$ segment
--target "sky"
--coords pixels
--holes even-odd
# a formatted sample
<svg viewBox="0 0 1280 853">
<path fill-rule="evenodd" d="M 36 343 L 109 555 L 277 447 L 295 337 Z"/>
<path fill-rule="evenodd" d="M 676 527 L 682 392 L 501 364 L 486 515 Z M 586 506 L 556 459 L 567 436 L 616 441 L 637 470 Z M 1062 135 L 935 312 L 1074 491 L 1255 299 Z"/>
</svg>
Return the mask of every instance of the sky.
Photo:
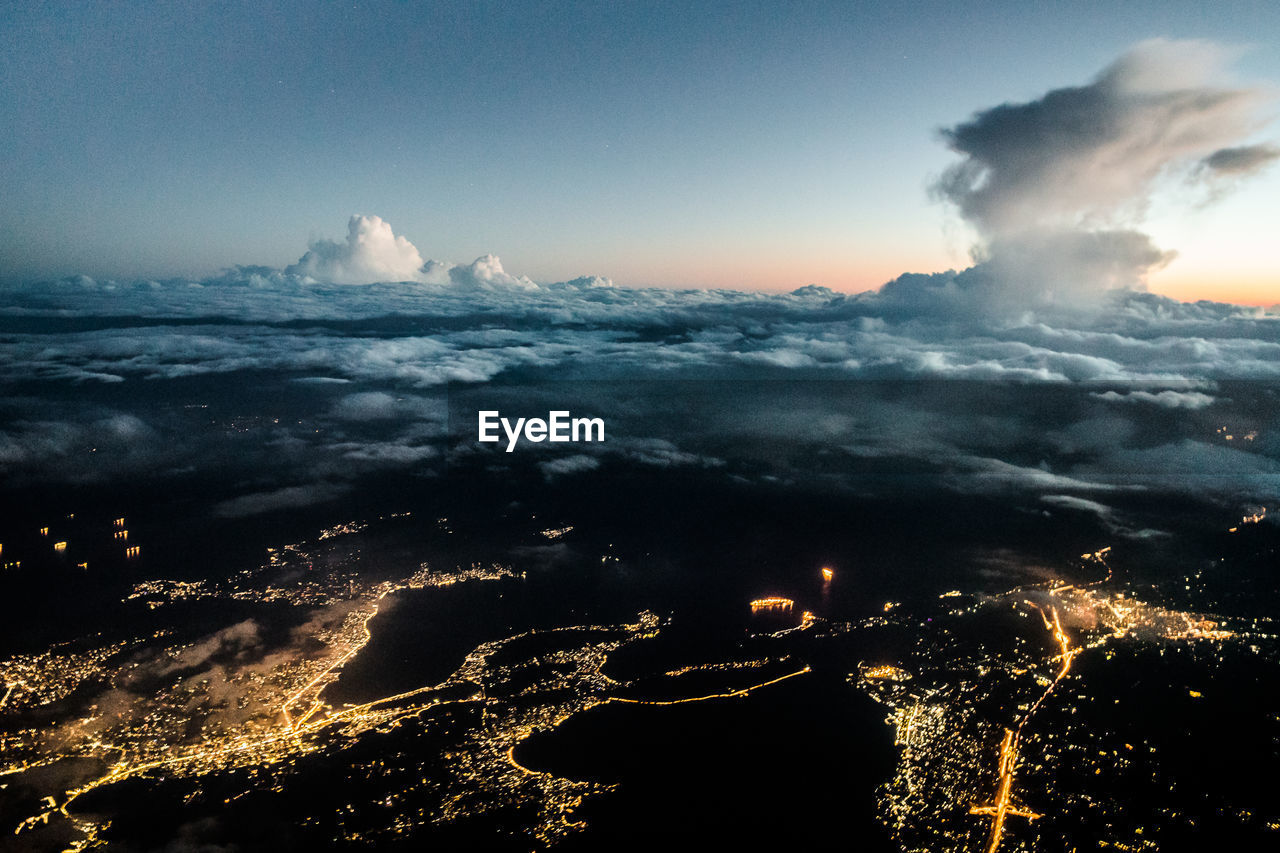
<svg viewBox="0 0 1280 853">
<path fill-rule="evenodd" d="M 350 216 L 379 216 L 427 258 L 464 264 L 493 252 L 515 274 L 541 283 L 599 274 L 621 285 L 786 290 L 812 283 L 851 293 L 876 288 L 904 273 L 969 268 L 972 248 L 1001 237 L 936 186 L 963 157 L 944 135 L 999 104 L 1035 102 L 1057 88 L 1087 86 L 1136 44 L 1152 38 L 1207 40 L 1223 46 L 1217 67 L 1196 84 L 1240 88 L 1259 97 L 1221 147 L 1265 146 L 1280 137 L 1273 91 L 1280 88 L 1280 7 L 1269 3 L 1073 3 L 1048 11 L 1022 3 L 437 3 L 5 4 L 0 22 L 0 281 L 26 282 L 82 274 L 98 279 L 203 278 L 234 265 L 291 266 L 316 244 L 345 239 Z M 1125 211 L 1124 228 L 1139 227 L 1160 250 L 1178 253 L 1146 276 L 1151 289 L 1184 300 L 1205 299 L 1268 305 L 1280 301 L 1280 271 L 1269 253 L 1280 170 L 1260 168 L 1246 180 L 1199 186 L 1172 178 L 1137 191 L 1141 211 Z"/>
</svg>

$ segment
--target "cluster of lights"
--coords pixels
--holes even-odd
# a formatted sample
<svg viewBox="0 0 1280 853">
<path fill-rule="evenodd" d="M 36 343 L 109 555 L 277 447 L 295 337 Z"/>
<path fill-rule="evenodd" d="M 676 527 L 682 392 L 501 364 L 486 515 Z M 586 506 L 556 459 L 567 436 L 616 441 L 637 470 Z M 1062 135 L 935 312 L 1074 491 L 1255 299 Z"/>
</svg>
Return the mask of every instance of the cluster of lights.
<svg viewBox="0 0 1280 853">
<path fill-rule="evenodd" d="M 1222 426 L 1216 429 L 1216 434 L 1225 441 L 1233 441 L 1238 437 L 1243 441 L 1254 441 L 1258 436 L 1257 430 L 1250 430 L 1239 436 L 1235 435 L 1228 426 Z"/>
<path fill-rule="evenodd" d="M 265 564 L 222 581 L 154 579 L 135 584 L 126 599 L 156 607 L 174 601 L 214 598 L 292 604 L 300 621 L 289 650 L 235 657 L 236 663 L 204 664 L 215 643 L 254 630 L 241 623 L 204 639 L 173 644 L 167 632 L 74 654 L 62 649 L 0 662 L 0 711 L 49 705 L 96 681 L 126 701 L 89 698 L 79 710 L 46 728 L 3 732 L 0 774 L 33 781 L 32 772 L 69 758 L 94 759 L 103 770 L 71 788 L 50 790 L 41 809 L 12 829 L 20 835 L 57 822 L 78 834 L 70 849 L 81 850 L 104 843 L 105 821 L 76 812 L 76 802 L 88 793 L 133 778 L 189 779 L 197 796 L 202 778 L 239 769 L 254 775 L 290 773 L 309 755 L 338 749 L 369 732 L 412 726 L 416 732 L 450 731 L 453 708 L 475 723 L 456 733 L 459 740 L 439 756 L 442 767 L 434 779 L 406 780 L 386 803 L 404 802 L 414 786 L 432 790 L 440 805 L 433 811 L 401 812 L 382 829 L 341 830 L 340 838 L 374 844 L 379 833 L 401 834 L 425 823 L 444 823 L 518 805 L 533 814 L 530 835 L 548 844 L 583 826 L 573 815 L 584 799 L 610 787 L 566 779 L 521 766 L 515 754 L 520 744 L 534 734 L 551 730 L 576 713 L 607 702 L 667 704 L 735 699 L 809 672 L 807 666 L 734 689 L 676 700 L 623 699 L 616 694 L 624 686 L 602 673 L 610 654 L 624 645 L 657 635 L 661 620 L 647 611 L 631 624 L 590 625 L 531 631 L 480 645 L 446 680 L 357 704 L 334 705 L 325 691 L 371 642 L 370 624 L 389 597 L 403 590 L 441 588 L 460 583 L 514 580 L 524 576 L 509 566 L 478 564 L 442 572 L 422 563 L 409 577 L 375 580 L 364 577 L 349 557 L 333 554 L 335 538 L 360 531 L 364 525 L 353 523 L 324 530 L 315 546 L 300 542 L 272 551 Z M 697 667 L 708 671 L 756 669 L 775 662 L 765 659 Z M 521 653 L 527 638 L 536 638 L 537 653 Z"/>
<path fill-rule="evenodd" d="M 794 606 L 794 600 L 783 597 L 767 597 L 754 600 L 750 602 L 750 607 L 753 612 L 768 611 L 791 610 Z"/>
<path fill-rule="evenodd" d="M 1242 519 L 1239 526 L 1231 527 L 1228 532 L 1234 533 L 1238 532 L 1239 528 L 1242 526 L 1261 523 L 1266 517 L 1267 511 L 1265 507 L 1257 507 L 1248 512 Z"/>
<path fill-rule="evenodd" d="M 1079 705 L 1096 701 L 1087 691 L 1063 689 L 1079 656 L 1101 650 L 1101 662 L 1115 657 L 1107 646 L 1130 637 L 1149 642 L 1185 641 L 1218 643 L 1247 636 L 1227 629 L 1206 616 L 1159 607 L 1105 587 L 1114 576 L 1107 562 L 1110 547 L 1080 557 L 1107 570 L 1104 578 L 1081 584 L 1053 583 L 1012 590 L 1000 596 L 977 598 L 949 612 L 946 620 L 923 621 L 911 660 L 914 676 L 897 663 L 863 663 L 849 680 L 890 709 L 888 721 L 894 726 L 900 756 L 894 777 L 880 789 L 881 816 L 902 850 L 978 850 L 973 817 L 985 820 L 981 849 L 993 853 L 1009 842 L 1006 817 L 1036 821 L 1043 815 L 1021 804 L 1020 785 L 1052 786 L 1054 762 L 1069 761 L 1077 773 L 1091 766 L 1096 774 L 1129 768 L 1145 748 L 1131 743 L 1087 752 L 1083 746 L 1103 734 L 1070 722 Z M 951 625 L 987 613 L 995 615 L 1002 610 L 1031 618 L 1047 631 L 1055 651 L 1044 653 L 1042 643 L 1020 635 L 1013 647 L 995 648 L 975 639 L 960 640 Z M 1119 849 L 1154 850 L 1140 825 L 1124 830 L 1117 824 L 1108 844 Z M 1054 803 L 1095 809 L 1098 803 L 1059 791 Z M 990 697 L 1009 695 L 1010 689 L 1034 691 L 1025 701 L 999 699 L 994 716 Z M 1031 783 L 1022 783 L 1019 770 L 1032 768 Z M 1056 706 L 1051 722 L 1043 718 L 1045 705 Z"/>
</svg>

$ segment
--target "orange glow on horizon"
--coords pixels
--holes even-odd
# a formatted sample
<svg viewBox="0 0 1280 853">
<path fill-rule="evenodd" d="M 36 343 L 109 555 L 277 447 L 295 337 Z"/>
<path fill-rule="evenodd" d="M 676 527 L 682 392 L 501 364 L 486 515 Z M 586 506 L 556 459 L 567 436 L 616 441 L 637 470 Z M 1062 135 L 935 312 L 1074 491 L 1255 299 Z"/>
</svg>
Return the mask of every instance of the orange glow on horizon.
<svg viewBox="0 0 1280 853">
<path fill-rule="evenodd" d="M 1183 302 L 1193 302 L 1205 300 L 1251 307 L 1271 308 L 1280 305 L 1280 281 L 1268 283 L 1224 283 L 1207 287 L 1201 282 L 1177 281 L 1151 286 L 1150 291 Z"/>
<path fill-rule="evenodd" d="M 811 284 L 845 294 L 856 294 L 876 290 L 905 272 L 942 272 L 948 269 L 963 269 L 967 263 L 949 266 L 905 265 L 878 264 L 862 269 L 839 268 L 806 270 L 760 269 L 748 271 L 702 270 L 663 271 L 666 275 L 641 270 L 635 275 L 616 278 L 620 285 L 640 287 L 654 286 L 673 289 L 723 289 L 767 293 L 787 293 Z M 1267 309 L 1280 305 L 1280 274 L 1233 275 L 1229 278 L 1197 273 L 1176 274 L 1158 273 L 1151 277 L 1148 288 L 1150 292 L 1183 302 L 1211 301 Z"/>
<path fill-rule="evenodd" d="M 1195 263 L 1189 259 L 1187 264 L 1176 263 L 1170 268 L 1150 275 L 1148 286 L 1152 292 L 1185 302 L 1204 300 L 1268 308 L 1280 304 L 1280 271 L 1256 263 L 1252 268 L 1216 271 L 1203 262 Z"/>
</svg>

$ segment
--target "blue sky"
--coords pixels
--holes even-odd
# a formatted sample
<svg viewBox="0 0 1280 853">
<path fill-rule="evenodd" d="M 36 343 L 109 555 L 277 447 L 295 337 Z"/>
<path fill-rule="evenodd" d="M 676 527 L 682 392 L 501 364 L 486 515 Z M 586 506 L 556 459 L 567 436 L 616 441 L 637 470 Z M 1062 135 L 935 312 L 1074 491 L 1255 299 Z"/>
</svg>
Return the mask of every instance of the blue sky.
<svg viewBox="0 0 1280 853">
<path fill-rule="evenodd" d="M 588 4 L 584 3 L 252 3 L 241 4 L 8 4 L 0 13 L 0 134 L 7 154 L 0 163 L 0 278 L 202 276 L 233 264 L 288 265 L 316 238 L 341 237 L 351 214 L 377 214 L 429 257 L 461 262 L 494 251 L 511 271 L 544 281 L 600 273 L 621 284 L 786 289 L 813 282 L 848 291 L 865 290 L 903 272 L 966 266 L 974 235 L 954 213 L 929 198 L 927 183 L 953 161 L 937 131 L 1000 102 L 1031 100 L 1056 87 L 1085 83 L 1136 41 L 1155 36 L 1208 39 L 1245 48 L 1231 70 L 1242 81 L 1280 84 L 1280 9 L 1274 4 L 1080 3 L 1046 9 L 1023 3 Z M 1279 178 L 1270 172 L 1208 210 L 1161 195 L 1146 220 L 1158 243 L 1183 253 L 1162 275 L 1167 290 L 1228 298 L 1246 281 L 1280 295 L 1276 265 L 1259 250 L 1273 226 Z"/>
</svg>

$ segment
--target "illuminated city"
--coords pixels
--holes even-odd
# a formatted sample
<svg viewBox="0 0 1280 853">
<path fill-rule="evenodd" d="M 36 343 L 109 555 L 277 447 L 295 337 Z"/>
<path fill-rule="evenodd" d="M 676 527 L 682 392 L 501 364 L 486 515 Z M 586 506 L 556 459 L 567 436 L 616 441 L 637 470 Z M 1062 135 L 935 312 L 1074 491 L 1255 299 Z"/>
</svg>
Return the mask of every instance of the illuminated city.
<svg viewBox="0 0 1280 853">
<path fill-rule="evenodd" d="M 331 705 L 321 695 L 372 638 L 369 627 L 385 600 L 403 591 L 516 578 L 511 568 L 492 564 L 439 573 L 424 565 L 407 577 L 371 583 L 357 579 L 339 560 L 331 572 L 285 587 L 272 580 L 313 559 L 316 552 L 304 543 L 273 550 L 266 564 L 226 584 L 157 580 L 139 582 L 128 597 L 154 609 L 170 602 L 214 598 L 286 603 L 306 610 L 305 635 L 295 632 L 295 644 L 314 651 L 300 655 L 272 654 L 163 683 L 147 695 L 136 690 L 142 668 L 158 676 L 190 670 L 211 642 L 232 642 L 253 632 L 249 622 L 232 625 L 200 644 L 166 645 L 165 633 L 78 654 L 54 648 L 44 655 L 16 657 L 0 664 L 5 691 L 0 709 L 14 714 L 64 700 L 83 685 L 103 678 L 111 687 L 87 705 L 85 715 L 51 728 L 10 729 L 3 734 L 4 763 L 0 776 L 23 779 L 46 767 L 72 758 L 92 760 L 102 771 L 78 786 L 47 794 L 46 809 L 24 818 L 13 831 L 20 835 L 58 821 L 67 821 L 79 836 L 68 849 L 96 847 L 102 827 L 74 813 L 76 801 L 96 789 L 139 776 L 200 777 L 247 768 L 258 771 L 292 763 L 312 752 L 340 748 L 343 741 L 410 723 L 430 729 L 438 707 L 460 705 L 483 707 L 486 724 L 445 757 L 453 781 L 441 793 L 444 808 L 430 819 L 446 822 L 460 815 L 481 813 L 501 802 L 533 802 L 543 817 L 533 832 L 546 841 L 575 826 L 565 817 L 591 788 L 524 770 L 511 755 L 519 741 L 607 698 L 602 695 L 613 683 L 599 671 L 610 650 L 658 631 L 657 617 L 645 613 L 632 625 L 569 627 L 551 632 L 566 637 L 563 647 L 551 654 L 495 667 L 490 658 L 542 632 L 529 632 L 475 648 L 458 671 L 444 681 L 358 704 Z M 142 667 L 135 660 L 114 673 L 111 662 L 145 645 L 156 650 Z M 366 525 L 351 523 L 321 531 L 316 545 L 358 532 Z M 509 685 L 514 677 L 523 682 L 543 666 L 547 675 L 514 690 Z"/>
<path fill-rule="evenodd" d="M 832 851 L 863 853 L 1259 853 L 1280 850 L 1280 570 L 1280 272 L 1273 247 L 1280 188 L 1280 4 L 632 3 L 167 3 L 43 0 L 0 4 L 0 123 L 5 129 L 0 248 L 0 853 L 115 853 Z"/>
<path fill-rule="evenodd" d="M 267 649 L 253 620 L 238 621 L 196 641 L 178 642 L 170 629 L 106 645 L 78 642 L 0 662 L 0 718 L 17 721 L 80 697 L 54 726 L 8 725 L 2 735 L 2 778 L 37 788 L 39 804 L 10 830 L 19 838 L 64 837 L 69 851 L 98 847 L 112 824 L 79 807 L 87 797 L 132 779 L 188 780 L 195 797 L 204 779 L 284 780 L 314 756 L 338 755 L 379 734 L 403 731 L 441 744 L 431 773 L 415 781 L 399 773 L 394 801 L 437 804 L 406 811 L 381 828 L 354 824 L 340 833 L 348 843 L 441 826 L 519 807 L 529 836 L 549 846 L 588 827 L 576 814 L 585 801 L 611 796 L 615 787 L 531 769 L 516 755 L 523 741 L 594 709 L 612 706 L 651 708 L 740 701 L 813 673 L 813 666 L 781 644 L 768 656 L 684 665 L 633 685 L 604 673 L 611 654 L 661 633 L 663 620 L 647 611 L 628 624 L 591 624 L 528 630 L 476 646 L 453 673 L 441 681 L 359 701 L 334 702 L 327 693 L 370 645 L 379 613 L 406 595 L 470 584 L 521 584 L 528 573 L 495 562 L 439 571 L 424 563 L 407 575 L 375 577 L 359 570 L 359 540 L 370 524 L 351 522 L 325 528 L 309 542 L 271 547 L 263 564 L 219 580 L 152 579 L 135 582 L 124 601 L 160 612 L 189 603 L 227 601 L 288 606 L 296 615 L 287 646 Z M 880 789 L 882 822 L 903 850 L 1018 850 L 1037 830 L 1085 803 L 1052 770 L 1070 760 L 1075 775 L 1159 759 L 1147 746 L 1116 742 L 1089 724 L 1088 708 L 1108 697 L 1092 692 L 1075 672 L 1080 661 L 1091 671 L 1128 647 L 1161 650 L 1190 643 L 1274 648 L 1277 630 L 1268 619 L 1234 627 L 1207 616 L 1148 604 L 1117 586 L 1110 546 L 1082 555 L 1078 582 L 1056 580 L 985 596 L 945 590 L 903 658 L 859 662 L 848 681 L 888 708 L 898 751 L 897 771 Z M 755 643 L 788 644 L 797 633 L 821 627 L 825 642 L 895 629 L 914 617 L 894 614 L 831 624 L 806 609 L 796 625 L 756 635 Z M 968 622 L 995 621 L 1015 629 L 1004 643 L 962 640 Z M 83 765 L 82 779 L 65 787 L 36 781 L 46 769 L 70 761 Z M 1149 849 L 1140 827 L 1117 823 L 1107 842 L 1119 849 Z M 774 596 L 751 601 L 752 612 L 786 614 L 796 600 Z M 479 721 L 458 730 L 458 712 Z M 242 796 L 218 784 L 228 803 Z"/>
<path fill-rule="evenodd" d="M 1083 555 L 1081 566 L 1105 572 L 1100 578 L 1076 584 L 1055 581 L 986 598 L 943 593 L 941 599 L 971 598 L 968 604 L 948 612 L 946 624 L 928 625 L 909 657 L 898 663 L 865 664 L 849 678 L 886 706 L 900 752 L 897 775 L 881 789 L 881 810 L 887 826 L 904 850 L 964 850 L 1039 849 L 1031 839 L 1047 840 L 1034 826 L 1088 807 L 1103 821 L 1106 809 L 1122 807 L 1072 790 L 1054 776 L 1054 768 L 1070 768 L 1073 777 L 1112 775 L 1120 768 L 1159 767 L 1154 747 L 1119 742 L 1089 723 L 1093 709 L 1122 699 L 1089 692 L 1089 675 L 1074 675 L 1072 666 L 1082 660 L 1091 672 L 1121 657 L 1205 645 L 1227 650 L 1249 638 L 1245 654 L 1275 647 L 1277 626 L 1270 620 L 1254 620 L 1237 633 L 1202 615 L 1152 606 L 1113 586 L 1108 547 Z M 1004 649 L 982 641 L 967 647 L 947 624 L 977 620 L 1010 622 L 1023 625 Z M 1108 847 L 1131 850 L 1158 849 L 1141 825 L 1127 824 L 1116 811 L 1104 839 Z M 1053 641 L 1046 649 L 1033 635 L 1039 628 Z M 985 820 L 981 834 L 964 816 Z M 1188 690 L 1188 698 L 1201 698 L 1201 691 Z M 992 707 L 991 696 L 1004 697 Z"/>
</svg>

